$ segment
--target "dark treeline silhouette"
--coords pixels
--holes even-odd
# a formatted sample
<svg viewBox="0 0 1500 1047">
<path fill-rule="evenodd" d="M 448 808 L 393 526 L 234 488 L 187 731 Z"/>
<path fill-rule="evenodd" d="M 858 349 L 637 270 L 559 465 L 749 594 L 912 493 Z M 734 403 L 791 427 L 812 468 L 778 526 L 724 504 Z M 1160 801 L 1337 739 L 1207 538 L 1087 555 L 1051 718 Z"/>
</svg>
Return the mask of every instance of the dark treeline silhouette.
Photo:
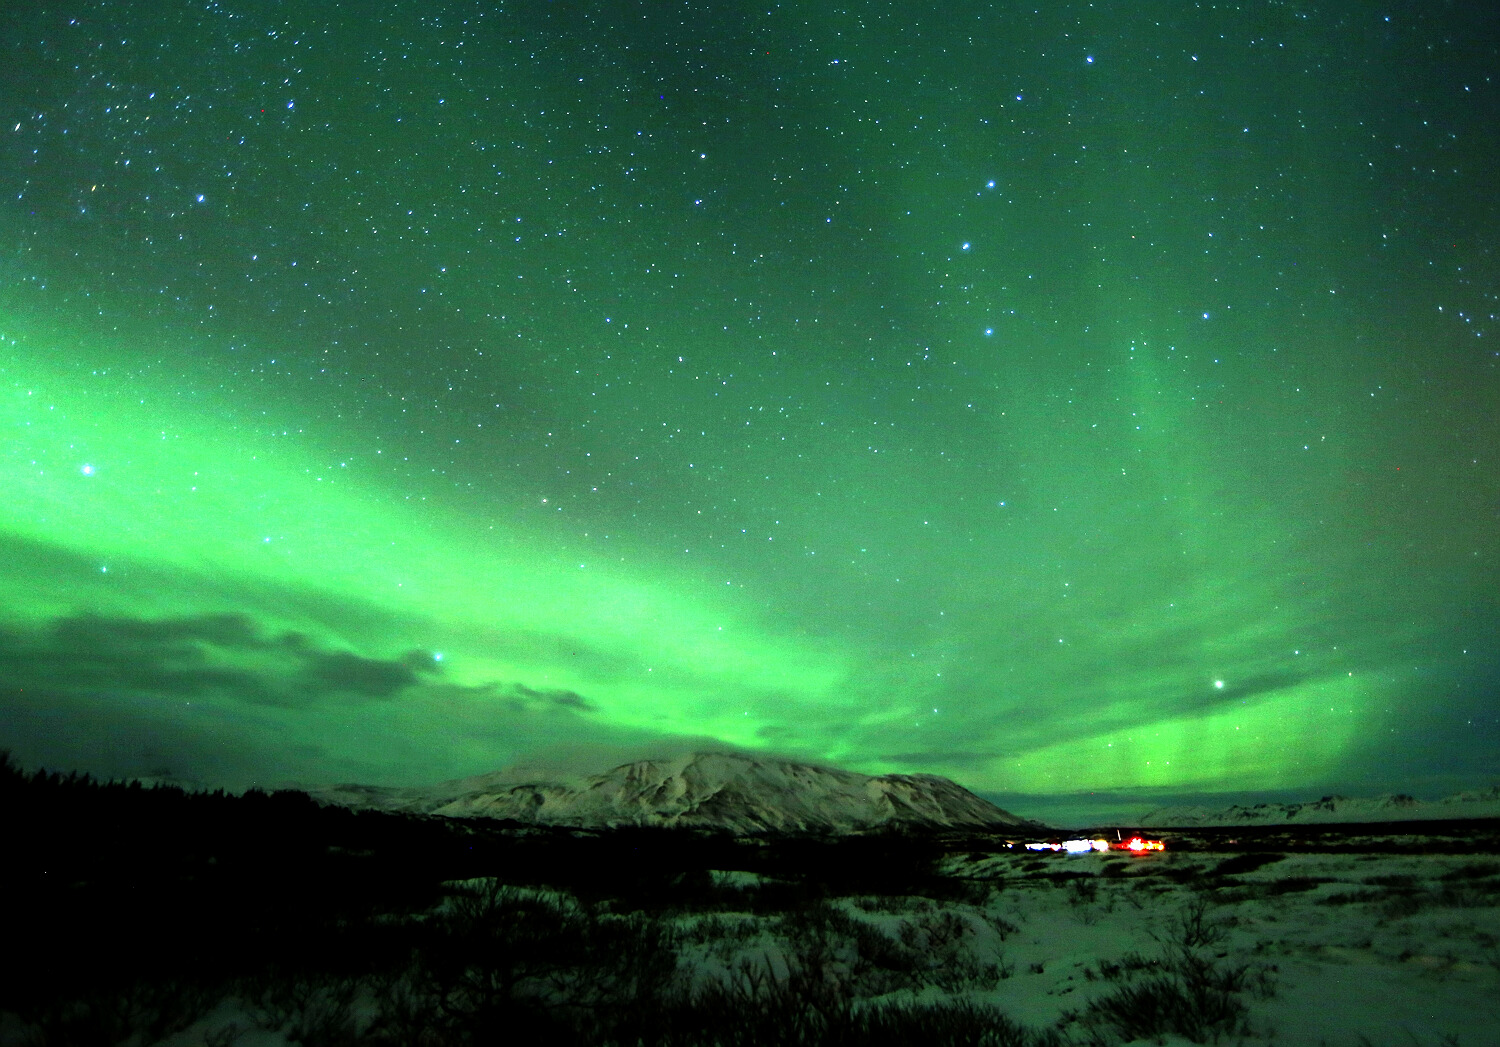
<svg viewBox="0 0 1500 1047">
<path fill-rule="evenodd" d="M 41 1044 L 111 1044 L 135 1035 L 145 1044 L 186 1026 L 230 995 L 254 1007 L 261 1024 L 302 1043 L 470 1043 L 503 1026 L 512 1042 L 744 1043 L 747 1013 L 763 1024 L 785 1009 L 788 1044 L 816 1029 L 823 1042 L 903 1021 L 897 1014 L 856 1016 L 844 1002 L 786 997 L 816 980 L 756 981 L 735 1001 L 700 996 L 657 997 L 673 964 L 671 914 L 721 911 L 772 915 L 815 946 L 829 935 L 830 897 L 857 895 L 917 895 L 952 900 L 975 887 L 937 873 L 937 862 L 955 841 L 921 833 L 743 839 L 720 833 L 629 827 L 590 831 L 351 810 L 321 804 L 297 791 L 204 792 L 23 770 L 0 753 L 0 799 L 7 857 L 0 866 L 8 976 L 0 981 L 0 1010 L 18 1014 Z M 350 1015 L 358 997 L 380 1016 L 359 1026 Z M 1007 1029 L 1000 1016 L 964 1011 L 986 1028 Z M 538 984 L 566 1004 L 539 1006 Z M 1005 846 L 979 837 L 962 840 L 967 849 Z M 890 970 L 919 971 L 908 956 Z M 645 1014 L 667 1024 L 646 1029 Z"/>
<path fill-rule="evenodd" d="M 745 838 L 707 831 L 636 827 L 586 830 L 325 807 L 298 791 L 205 792 L 22 769 L 0 754 L 0 956 L 0 1011 L 29 1047 L 150 1045 L 201 1022 L 191 1043 L 228 1046 L 253 1026 L 307 1047 L 515 1044 L 691 1047 L 922 1044 L 1027 1047 L 1058 1043 L 1065 1029 L 1029 1030 L 963 994 L 991 989 L 1014 968 L 975 935 L 984 924 L 1001 940 L 1016 929 L 993 911 L 1002 879 L 973 871 L 1013 843 L 994 835 L 912 830 L 846 835 L 773 835 Z M 1242 1027 L 1248 996 L 1268 990 L 1253 967 L 1220 962 L 1203 909 L 1163 954 L 1104 973 L 1112 992 L 1065 1019 L 1091 1043 L 1176 1034 L 1212 1040 Z M 1231 855 L 1214 862 L 1150 865 L 1152 886 L 1213 891 L 1216 898 L 1316 886 L 1305 876 L 1259 886 L 1236 879 L 1296 850 L 1449 851 L 1495 839 L 1495 824 L 1183 830 L 1171 835 L 1173 852 L 1202 850 Z M 1049 883 L 1085 909 L 1135 868 L 1129 859 L 1080 868 L 1021 850 L 1005 874 Z M 1439 902 L 1489 901 L 1489 865 L 1473 878 L 1428 893 Z M 1410 892 L 1386 904 L 1419 908 L 1429 896 Z M 717 975 L 699 978 L 704 956 L 717 956 Z"/>
</svg>

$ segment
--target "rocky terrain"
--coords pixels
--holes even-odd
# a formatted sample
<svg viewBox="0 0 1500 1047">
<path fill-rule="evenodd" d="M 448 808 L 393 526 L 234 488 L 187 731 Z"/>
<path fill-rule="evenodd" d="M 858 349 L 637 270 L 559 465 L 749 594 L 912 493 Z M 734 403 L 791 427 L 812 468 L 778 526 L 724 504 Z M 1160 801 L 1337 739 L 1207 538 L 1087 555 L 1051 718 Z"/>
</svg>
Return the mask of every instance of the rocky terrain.
<svg viewBox="0 0 1500 1047">
<path fill-rule="evenodd" d="M 1500 818 L 1500 786 L 1485 790 L 1464 792 L 1435 801 L 1422 801 L 1400 794 L 1367 799 L 1331 796 L 1303 803 L 1265 803 L 1214 808 L 1205 806 L 1173 806 L 1157 808 L 1142 816 L 1139 823 L 1144 827 L 1269 826 L 1291 824 L 1355 824 L 1362 823 Z"/>
<path fill-rule="evenodd" d="M 1029 827 L 1031 823 L 999 808 L 945 778 L 924 774 L 872 776 L 796 762 L 759 759 L 731 753 L 695 753 L 668 760 L 642 760 L 620 765 L 601 774 L 552 780 L 518 781 L 512 772 L 498 772 L 422 788 L 387 788 L 348 784 L 309 791 L 321 802 L 356 808 L 466 818 L 495 818 L 531 824 L 597 828 L 628 825 L 716 829 L 741 834 L 772 832 L 847 832 L 904 825 L 943 829 Z"/>
</svg>

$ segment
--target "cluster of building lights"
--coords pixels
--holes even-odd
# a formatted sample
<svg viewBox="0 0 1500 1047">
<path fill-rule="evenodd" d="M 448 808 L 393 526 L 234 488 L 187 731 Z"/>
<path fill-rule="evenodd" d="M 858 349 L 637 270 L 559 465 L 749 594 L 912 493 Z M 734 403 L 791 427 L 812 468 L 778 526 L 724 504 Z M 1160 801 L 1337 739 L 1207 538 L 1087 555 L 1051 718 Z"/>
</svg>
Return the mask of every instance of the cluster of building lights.
<svg viewBox="0 0 1500 1047">
<path fill-rule="evenodd" d="M 1029 842 L 1024 845 L 1028 851 L 1059 851 L 1071 854 L 1120 850 L 1136 853 L 1165 850 L 1164 841 L 1155 839 L 1134 836 L 1128 839 L 1123 839 L 1112 842 L 1102 838 L 1088 839 L 1073 839 L 1058 841 Z"/>
</svg>

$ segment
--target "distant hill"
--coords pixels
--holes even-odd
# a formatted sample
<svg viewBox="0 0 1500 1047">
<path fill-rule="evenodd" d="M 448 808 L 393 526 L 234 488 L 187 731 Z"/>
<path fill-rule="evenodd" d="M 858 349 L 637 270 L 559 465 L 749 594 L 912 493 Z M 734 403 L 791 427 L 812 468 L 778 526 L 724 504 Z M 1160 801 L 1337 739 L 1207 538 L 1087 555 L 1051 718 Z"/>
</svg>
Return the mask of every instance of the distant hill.
<svg viewBox="0 0 1500 1047">
<path fill-rule="evenodd" d="M 775 832 L 850 832 L 892 826 L 962 829 L 1029 827 L 1033 824 L 999 808 L 945 778 L 927 774 L 871 776 L 813 765 L 708 751 L 666 760 L 645 760 L 624 764 L 601 774 L 558 781 L 517 781 L 514 773 L 498 772 L 421 788 L 389 788 L 347 785 L 308 790 L 320 802 L 350 807 L 457 817 L 507 819 L 531 824 L 588 827 L 640 825 L 720 829 L 740 834 Z"/>
<path fill-rule="evenodd" d="M 1194 827 L 1362 823 L 1500 818 L 1500 786 L 1486 790 L 1466 792 L 1435 801 L 1421 801 L 1405 795 L 1389 795 L 1373 799 L 1326 796 L 1318 800 L 1300 803 L 1263 803 L 1252 805 L 1236 805 L 1219 809 L 1202 806 L 1172 806 L 1159 808 L 1141 816 L 1141 827 Z"/>
</svg>

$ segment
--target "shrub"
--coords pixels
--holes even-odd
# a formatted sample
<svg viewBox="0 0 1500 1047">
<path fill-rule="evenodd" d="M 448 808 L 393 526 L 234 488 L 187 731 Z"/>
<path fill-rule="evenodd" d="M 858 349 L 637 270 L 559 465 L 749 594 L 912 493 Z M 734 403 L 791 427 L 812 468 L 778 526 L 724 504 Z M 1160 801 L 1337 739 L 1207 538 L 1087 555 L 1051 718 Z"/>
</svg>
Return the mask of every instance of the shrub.
<svg viewBox="0 0 1500 1047">
<path fill-rule="evenodd" d="M 996 932 L 1001 941 L 1005 941 L 1009 934 L 1015 933 L 1019 930 L 1018 926 L 996 914 L 986 914 L 985 919 Z"/>
<path fill-rule="evenodd" d="M 260 979 L 254 987 L 245 984 L 244 998 L 259 1027 L 268 1031 L 282 1032 L 288 1040 L 306 1047 L 345 1047 L 359 1042 L 359 1030 L 352 1008 L 360 987 L 355 979 L 275 972 Z"/>
<path fill-rule="evenodd" d="M 699 944 L 745 939 L 755 932 L 756 924 L 754 920 L 749 918 L 720 915 L 713 915 L 699 918 L 688 928 L 679 932 L 679 940 L 690 943 Z"/>
<path fill-rule="evenodd" d="M 162 982 L 138 981 L 116 988 L 101 987 L 43 1001 L 37 1006 L 18 1010 L 19 1017 L 32 1027 L 34 1041 L 52 1047 L 91 1047 L 100 1044 L 113 1044 L 138 1033 L 144 1042 L 155 1042 L 189 1026 L 211 1008 L 214 998 L 203 986 L 174 979 Z"/>
<path fill-rule="evenodd" d="M 1290 893 L 1296 893 L 1313 890 L 1325 883 L 1334 882 L 1326 878 L 1310 877 L 1288 877 L 1271 881 L 1263 885 L 1265 893 L 1272 896 Z"/>
<path fill-rule="evenodd" d="M 424 937 L 404 970 L 382 980 L 374 993 L 379 1016 L 365 1036 L 371 1043 L 420 1047 L 520 1040 L 563 1044 L 601 1042 L 601 1029 L 626 1021 L 642 1022 L 660 1009 L 659 1002 L 674 987 L 677 963 L 673 935 L 664 923 L 643 913 L 611 914 L 583 906 L 567 895 L 506 886 L 492 879 L 459 885 L 446 905 L 426 924 Z"/>
<path fill-rule="evenodd" d="M 1477 862 L 1451 870 L 1443 875 L 1440 879 L 1448 881 L 1482 879 L 1494 876 L 1500 877 L 1500 863 L 1490 862 Z"/>
<path fill-rule="evenodd" d="M 919 896 L 876 896 L 862 896 L 855 899 L 853 903 L 856 908 L 866 912 L 903 913 L 932 911 L 936 904 L 930 899 Z"/>
<path fill-rule="evenodd" d="M 1162 969 L 1163 961 L 1159 958 L 1147 958 L 1136 952 L 1131 952 L 1126 954 L 1117 961 L 1107 960 L 1099 960 L 1097 976 L 1092 968 L 1085 968 L 1085 973 L 1088 980 L 1093 980 L 1097 977 L 1107 981 L 1121 981 L 1140 971 L 1157 971 Z"/>
<path fill-rule="evenodd" d="M 899 1047 L 913 1043 L 943 1047 L 1061 1047 L 1056 1032 L 1031 1032 L 992 1006 L 967 1002 L 947 1003 L 884 1002 L 859 1006 L 804 955 L 789 964 L 785 977 L 778 978 L 769 965 L 744 965 L 731 983 L 711 986 L 695 995 L 687 1005 L 673 1012 L 655 1043 L 668 1047 L 787 1047 L 815 1044 L 825 1047 Z"/>
<path fill-rule="evenodd" d="M 1202 1043 L 1229 1034 L 1245 1032 L 1246 1005 L 1236 995 L 1246 991 L 1268 996 L 1273 987 L 1268 973 L 1245 965 L 1219 966 L 1191 951 L 1179 950 L 1153 962 L 1137 958 L 1111 966 L 1106 978 L 1123 982 L 1117 989 L 1091 1001 L 1083 1011 L 1064 1015 L 1064 1025 L 1079 1024 L 1090 1044 L 1103 1045 L 1119 1040 L 1157 1039 L 1171 1033 Z M 1139 978 L 1132 976 L 1141 972 L 1150 972 Z"/>
<path fill-rule="evenodd" d="M 1097 899 L 1098 889 L 1097 881 L 1092 877 L 1081 877 L 1072 880 L 1068 885 L 1068 889 L 1070 900 L 1074 905 L 1082 905 L 1091 904 Z"/>
<path fill-rule="evenodd" d="M 1221 877 L 1249 873 L 1284 859 L 1287 855 L 1270 852 L 1250 852 L 1236 855 L 1221 862 L 1211 871 L 1210 876 Z"/>
<path fill-rule="evenodd" d="M 944 1004 L 885 1004 L 866 1008 L 854 1014 L 842 1042 L 877 1047 L 901 1047 L 916 1043 L 938 1047 L 1055 1047 L 1062 1042 L 1055 1032 L 1033 1032 L 1020 1025 L 993 1006 L 963 1002 Z"/>
<path fill-rule="evenodd" d="M 1435 900 L 1438 905 L 1461 908 L 1471 908 L 1500 906 L 1500 882 L 1481 882 L 1477 883 L 1463 883 L 1445 884 L 1436 892 Z"/>
<path fill-rule="evenodd" d="M 1334 906 L 1377 901 L 1390 896 L 1382 892 L 1367 890 L 1352 890 L 1333 893 L 1318 900 L 1320 904 Z"/>
<path fill-rule="evenodd" d="M 1185 951 L 1220 944 L 1227 936 L 1228 922 L 1213 917 L 1210 904 L 1203 896 L 1197 896 L 1166 922 L 1166 938 L 1169 946 Z"/>
<path fill-rule="evenodd" d="M 1099 1035 L 1107 1030 L 1127 1042 L 1173 1033 L 1201 1043 L 1224 1032 L 1234 1032 L 1246 1009 L 1229 994 L 1200 983 L 1185 982 L 1170 976 L 1156 976 L 1125 986 L 1091 1003 L 1079 1020 L 1093 1043 L 1106 1043 L 1112 1040 Z"/>
<path fill-rule="evenodd" d="M 1400 919 L 1414 915 L 1423 908 L 1424 899 L 1416 893 L 1400 893 L 1388 897 L 1382 902 L 1381 909 L 1382 915 L 1387 919 Z"/>
</svg>

